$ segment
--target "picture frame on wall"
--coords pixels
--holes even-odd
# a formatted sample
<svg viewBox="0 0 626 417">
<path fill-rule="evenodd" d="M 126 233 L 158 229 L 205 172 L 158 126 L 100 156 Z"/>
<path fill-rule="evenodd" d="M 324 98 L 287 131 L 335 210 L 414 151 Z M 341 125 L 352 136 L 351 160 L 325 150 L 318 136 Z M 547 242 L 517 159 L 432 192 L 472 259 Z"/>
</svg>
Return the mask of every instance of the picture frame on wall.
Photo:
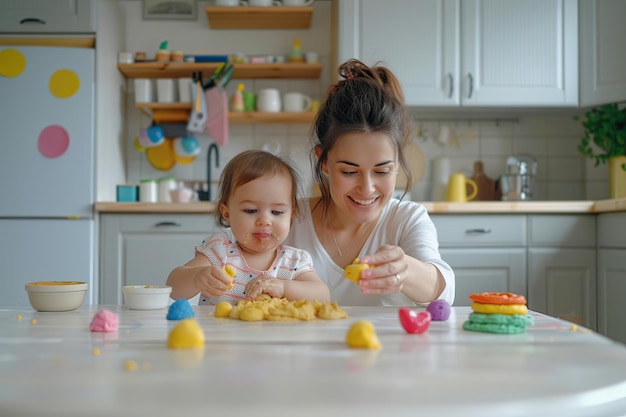
<svg viewBox="0 0 626 417">
<path fill-rule="evenodd" d="M 144 20 L 196 20 L 197 10 L 196 0 L 142 0 L 142 15 Z"/>
</svg>

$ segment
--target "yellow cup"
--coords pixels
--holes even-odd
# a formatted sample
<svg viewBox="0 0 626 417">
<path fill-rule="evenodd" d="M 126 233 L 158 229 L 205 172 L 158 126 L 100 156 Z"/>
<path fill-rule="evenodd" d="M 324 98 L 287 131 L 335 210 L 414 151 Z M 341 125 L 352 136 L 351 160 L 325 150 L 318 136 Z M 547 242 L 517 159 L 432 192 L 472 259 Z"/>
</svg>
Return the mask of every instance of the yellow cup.
<svg viewBox="0 0 626 417">
<path fill-rule="evenodd" d="M 321 104 L 320 100 L 312 100 L 311 104 L 309 108 L 309 111 L 313 113 L 317 113 L 319 111 Z"/>
<path fill-rule="evenodd" d="M 476 182 L 471 179 L 466 178 L 462 173 L 457 173 L 450 176 L 447 189 L 447 201 L 452 202 L 467 202 L 477 197 L 478 189 Z M 473 189 L 468 196 L 467 192 L 467 184 Z"/>
</svg>

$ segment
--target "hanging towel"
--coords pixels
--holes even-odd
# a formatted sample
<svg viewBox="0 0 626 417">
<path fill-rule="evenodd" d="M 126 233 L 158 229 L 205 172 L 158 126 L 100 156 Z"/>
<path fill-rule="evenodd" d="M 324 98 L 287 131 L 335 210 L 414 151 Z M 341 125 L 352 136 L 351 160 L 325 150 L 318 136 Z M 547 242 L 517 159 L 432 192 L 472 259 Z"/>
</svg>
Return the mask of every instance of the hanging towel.
<svg viewBox="0 0 626 417">
<path fill-rule="evenodd" d="M 225 90 L 220 85 L 216 85 L 204 91 L 205 92 L 207 107 L 207 115 L 206 128 L 213 139 L 218 146 L 223 147 L 228 144 L 229 129 L 228 120 L 228 96 Z"/>
</svg>

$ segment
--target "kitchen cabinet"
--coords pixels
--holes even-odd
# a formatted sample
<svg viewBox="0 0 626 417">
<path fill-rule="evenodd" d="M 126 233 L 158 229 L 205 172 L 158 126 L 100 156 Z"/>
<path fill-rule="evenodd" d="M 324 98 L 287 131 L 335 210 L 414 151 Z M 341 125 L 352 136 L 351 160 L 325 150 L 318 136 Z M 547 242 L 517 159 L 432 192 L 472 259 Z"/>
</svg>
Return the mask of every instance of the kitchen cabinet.
<svg viewBox="0 0 626 417">
<path fill-rule="evenodd" d="M 580 5 L 580 49 L 581 53 L 580 70 L 580 93 L 581 105 L 588 106 L 614 102 L 626 101 L 626 53 L 623 42 L 626 37 L 626 26 L 623 19 L 626 15 L 626 3 L 622 0 L 581 0 Z"/>
<path fill-rule="evenodd" d="M 339 4 L 339 36 L 338 57 L 340 62 L 350 58 L 357 58 L 369 65 L 381 60 L 398 76 L 403 88 L 407 104 L 417 106 L 449 107 L 462 106 L 576 106 L 578 102 L 578 0 L 534 0 L 530 1 L 498 0 L 396 0 L 393 5 L 375 0 L 341 0 Z M 402 28 L 402 36 L 398 36 L 398 28 Z"/>
<path fill-rule="evenodd" d="M 626 304 L 625 300 L 626 294 L 626 236 L 624 232 L 626 228 L 626 212 L 608 213 L 598 215 L 598 295 L 597 299 L 598 305 L 598 332 L 626 344 Z"/>
<path fill-rule="evenodd" d="M 234 64 L 233 79 L 319 79 L 324 65 L 317 63 L 286 63 L 284 64 Z M 149 63 L 118 64 L 118 69 L 127 79 L 142 78 L 191 78 L 193 72 L 213 73 L 221 63 L 207 63 L 147 62 Z M 239 113 L 229 112 L 229 122 L 235 124 L 264 123 L 311 123 L 316 115 L 308 112 L 298 113 L 271 113 L 255 112 Z M 135 105 L 143 112 L 151 117 L 156 123 L 164 123 L 187 122 L 189 117 L 190 104 L 184 103 L 139 103 Z"/>
<path fill-rule="evenodd" d="M 95 0 L 31 0 L 27 1 L 0 1 L 0 33 L 94 33 L 96 29 Z"/>
<path fill-rule="evenodd" d="M 310 27 L 314 7 L 220 7 L 206 6 L 205 10 L 208 19 L 209 25 L 212 29 L 302 29 Z"/>
<path fill-rule="evenodd" d="M 526 215 L 431 215 L 431 216 L 437 230 L 442 258 L 453 268 L 456 276 L 456 293 L 454 305 L 461 306 L 470 306 L 471 302 L 468 297 L 473 292 L 511 292 L 526 295 L 527 282 L 526 271 Z"/>
<path fill-rule="evenodd" d="M 211 214 L 103 214 L 100 219 L 100 273 L 99 302 L 103 304 L 123 304 L 122 289 L 123 285 L 164 285 L 171 270 L 193 258 L 195 246 L 201 243 L 204 238 L 217 229 Z"/>
<path fill-rule="evenodd" d="M 528 307 L 533 310 L 574 322 L 596 330 L 596 218 L 591 215 L 562 215 L 528 215 Z"/>
</svg>

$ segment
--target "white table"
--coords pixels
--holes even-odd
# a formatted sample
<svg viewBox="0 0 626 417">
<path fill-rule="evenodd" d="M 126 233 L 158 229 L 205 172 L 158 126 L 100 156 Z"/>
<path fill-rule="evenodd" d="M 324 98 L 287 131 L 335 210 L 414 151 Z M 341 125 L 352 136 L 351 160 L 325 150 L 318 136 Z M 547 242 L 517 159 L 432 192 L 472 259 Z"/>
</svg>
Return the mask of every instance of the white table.
<svg viewBox="0 0 626 417">
<path fill-rule="evenodd" d="M 626 415 L 626 347 L 589 331 L 573 331 L 570 323 L 532 312 L 536 323 L 521 335 L 499 335 L 464 331 L 461 326 L 471 310 L 455 307 L 448 322 L 433 322 L 425 335 L 406 335 L 397 318 L 397 308 L 345 307 L 351 317 L 346 320 L 287 323 L 269 322 L 246 322 L 213 318 L 210 306 L 193 307 L 207 339 L 203 350 L 171 350 L 166 347 L 167 334 L 178 322 L 165 320 L 167 310 L 135 311 L 119 306 L 85 306 L 74 312 L 42 313 L 26 308 L 0 308 L 0 416 L 147 416 L 242 415 L 303 417 L 314 416 L 416 416 L 431 412 L 435 416 L 612 416 Z M 369 320 L 374 324 L 384 349 L 379 351 L 351 349 L 345 345 L 346 330 L 356 320 Z M 120 314 L 120 327 L 117 333 L 91 333 L 88 328 L 94 313 L 102 307 Z M 131 372 L 124 367 L 127 360 L 136 361 L 138 369 Z M 93 355 L 93 348 L 101 349 L 99 355 Z"/>
</svg>

